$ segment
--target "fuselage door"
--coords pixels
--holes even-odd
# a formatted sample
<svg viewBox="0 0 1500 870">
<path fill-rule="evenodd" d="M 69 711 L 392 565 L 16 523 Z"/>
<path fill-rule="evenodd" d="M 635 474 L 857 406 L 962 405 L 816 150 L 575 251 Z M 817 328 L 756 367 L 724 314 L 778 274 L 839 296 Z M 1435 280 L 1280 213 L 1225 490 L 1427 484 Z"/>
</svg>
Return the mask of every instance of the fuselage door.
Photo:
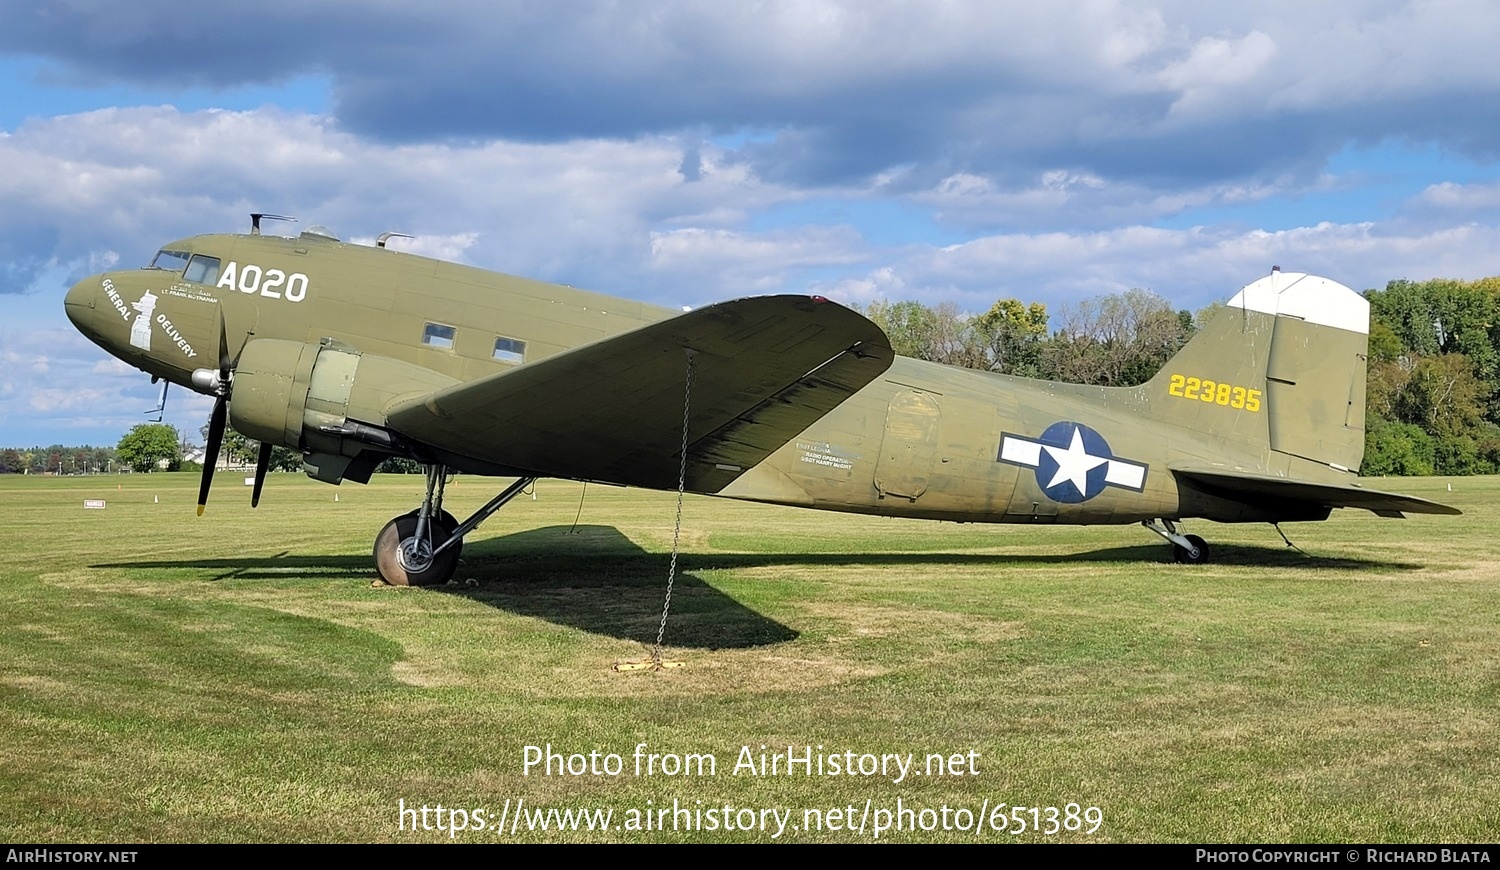
<svg viewBox="0 0 1500 870">
<path fill-rule="evenodd" d="M 915 500 L 926 491 L 936 452 L 941 411 L 933 394 L 915 390 L 905 390 L 896 394 L 889 404 L 886 423 L 875 473 L 875 485 L 883 495 L 904 497 Z"/>
</svg>

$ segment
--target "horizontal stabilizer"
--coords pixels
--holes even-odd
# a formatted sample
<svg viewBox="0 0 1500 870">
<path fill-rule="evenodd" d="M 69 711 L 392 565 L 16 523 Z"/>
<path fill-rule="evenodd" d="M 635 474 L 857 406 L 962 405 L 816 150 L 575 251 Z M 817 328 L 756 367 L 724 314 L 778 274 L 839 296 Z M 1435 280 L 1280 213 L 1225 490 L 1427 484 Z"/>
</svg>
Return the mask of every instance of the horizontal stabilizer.
<svg viewBox="0 0 1500 870">
<path fill-rule="evenodd" d="M 1254 504 L 1290 502 L 1337 508 L 1361 508 L 1383 516 L 1400 516 L 1402 512 L 1447 515 L 1460 515 L 1461 511 L 1452 507 L 1412 496 L 1369 489 L 1355 484 L 1321 483 L 1297 480 L 1263 474 L 1214 468 L 1172 466 L 1171 471 L 1178 479 L 1191 482 L 1205 490 L 1224 498 Z"/>
<path fill-rule="evenodd" d="M 814 297 L 785 295 L 741 299 L 705 307 L 477 380 L 449 387 L 389 409 L 387 423 L 405 436 L 447 452 L 540 475 L 658 488 L 676 488 L 683 437 L 683 403 L 689 349 L 693 358 L 687 487 L 697 492 L 717 492 L 883 373 L 894 359 L 887 337 L 873 322 L 848 308 Z"/>
</svg>

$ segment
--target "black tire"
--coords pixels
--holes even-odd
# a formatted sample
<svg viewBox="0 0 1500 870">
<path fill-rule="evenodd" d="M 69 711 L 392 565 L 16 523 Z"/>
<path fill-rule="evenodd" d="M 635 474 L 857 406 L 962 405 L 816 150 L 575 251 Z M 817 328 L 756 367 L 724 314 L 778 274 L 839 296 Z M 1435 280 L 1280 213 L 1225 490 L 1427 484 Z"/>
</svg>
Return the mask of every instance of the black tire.
<svg viewBox="0 0 1500 870">
<path fill-rule="evenodd" d="M 1201 564 L 1207 561 L 1209 552 L 1208 544 L 1201 537 L 1194 535 L 1185 535 L 1187 539 L 1197 551 L 1195 556 L 1192 550 L 1179 545 L 1173 544 L 1173 554 L 1176 561 L 1183 564 Z"/>
<path fill-rule="evenodd" d="M 392 585 L 403 586 L 428 586 L 444 583 L 454 576 L 459 560 L 459 546 L 455 545 L 436 556 L 420 571 L 408 570 L 400 556 L 400 546 L 415 537 L 418 517 L 414 512 L 394 518 L 381 531 L 375 540 L 374 553 L 377 570 L 382 580 Z M 439 517 L 439 523 L 447 525 L 446 531 L 450 533 L 458 525 L 450 515 Z M 446 535 L 433 535 L 440 542 Z"/>
</svg>

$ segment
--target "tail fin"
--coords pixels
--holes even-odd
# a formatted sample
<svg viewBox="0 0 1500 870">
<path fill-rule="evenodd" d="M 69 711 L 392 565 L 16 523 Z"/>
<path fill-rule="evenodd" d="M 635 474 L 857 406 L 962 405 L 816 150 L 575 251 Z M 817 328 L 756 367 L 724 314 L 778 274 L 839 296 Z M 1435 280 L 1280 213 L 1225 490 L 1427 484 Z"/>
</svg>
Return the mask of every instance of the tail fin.
<svg viewBox="0 0 1500 870">
<path fill-rule="evenodd" d="M 1341 470 L 1356 470 L 1363 458 L 1369 304 L 1361 295 L 1336 282 L 1308 274 L 1275 272 L 1244 287 L 1144 388 L 1154 409 L 1172 421 L 1224 441 L 1301 458 Z M 1286 466 L 1267 455 L 1268 465 Z"/>
</svg>

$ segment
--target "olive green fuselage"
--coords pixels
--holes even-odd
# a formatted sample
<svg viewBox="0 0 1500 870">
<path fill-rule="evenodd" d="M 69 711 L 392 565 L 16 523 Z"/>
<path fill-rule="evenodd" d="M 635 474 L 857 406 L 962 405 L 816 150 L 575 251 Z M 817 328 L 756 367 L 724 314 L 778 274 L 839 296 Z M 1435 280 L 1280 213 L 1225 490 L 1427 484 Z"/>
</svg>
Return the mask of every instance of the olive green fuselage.
<svg viewBox="0 0 1500 870">
<path fill-rule="evenodd" d="M 1113 523 L 1199 515 L 1227 521 L 1273 519 L 1265 510 L 1182 485 L 1168 467 L 1180 463 L 1317 480 L 1338 480 L 1345 472 L 1292 451 L 1271 449 L 1272 427 L 1266 370 L 1275 317 L 1248 310 L 1199 340 L 1148 385 L 1112 389 L 1034 381 L 899 358 L 881 376 L 717 493 L 729 497 L 843 511 L 976 522 Z M 81 281 L 67 297 L 68 316 L 93 340 L 132 366 L 193 389 L 193 373 L 235 360 L 253 338 L 331 347 L 362 356 L 360 383 L 331 387 L 346 417 L 379 428 L 386 408 L 446 386 L 471 381 L 680 314 L 675 310 L 397 252 L 305 235 L 298 239 L 256 235 L 202 235 L 164 246 L 171 267 L 112 272 Z M 490 449 L 442 456 L 444 464 L 476 473 L 569 476 L 564 468 L 518 468 Z M 294 435 L 303 418 L 300 408 L 280 439 L 273 424 L 255 436 L 305 450 Z M 1319 399 L 1346 429 L 1350 411 Z M 1358 355 L 1364 337 L 1341 336 Z"/>
</svg>

